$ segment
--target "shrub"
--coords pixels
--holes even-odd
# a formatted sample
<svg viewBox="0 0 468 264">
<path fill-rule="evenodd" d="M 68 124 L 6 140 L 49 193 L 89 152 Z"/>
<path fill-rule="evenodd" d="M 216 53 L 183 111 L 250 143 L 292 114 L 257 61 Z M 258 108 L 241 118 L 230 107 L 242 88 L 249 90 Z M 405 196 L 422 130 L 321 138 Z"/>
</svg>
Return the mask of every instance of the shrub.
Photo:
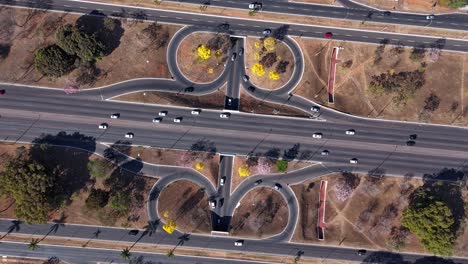
<svg viewBox="0 0 468 264">
<path fill-rule="evenodd" d="M 269 73 L 269 77 L 271 80 L 275 80 L 275 81 L 279 80 L 280 76 L 280 74 L 279 73 L 274 71 L 270 71 Z"/>
<path fill-rule="evenodd" d="M 203 162 L 197 162 L 195 165 L 195 169 L 198 171 L 200 171 L 204 169 L 204 165 Z"/>
<path fill-rule="evenodd" d="M 258 76 L 260 77 L 264 75 L 265 74 L 265 70 L 263 65 L 259 63 L 256 63 L 252 68 L 252 72 Z"/>
<path fill-rule="evenodd" d="M 90 174 L 93 178 L 103 178 L 107 175 L 111 168 L 110 164 L 106 161 L 104 160 L 99 159 L 95 160 L 90 160 L 87 165 L 88 170 Z"/>
<path fill-rule="evenodd" d="M 245 165 L 240 166 L 238 170 L 239 176 L 242 177 L 246 177 L 250 176 L 250 169 L 248 165 L 247 164 L 243 164 Z"/>
<path fill-rule="evenodd" d="M 93 209 L 93 210 L 105 207 L 107 205 L 109 197 L 109 192 L 104 190 L 92 188 L 90 193 L 85 202 L 86 207 L 89 209 Z"/>
<path fill-rule="evenodd" d="M 277 170 L 280 172 L 286 172 L 288 168 L 288 162 L 284 160 L 278 160 L 276 163 Z"/>
<path fill-rule="evenodd" d="M 59 77 L 68 73 L 73 69 L 73 65 L 75 60 L 75 57 L 68 54 L 57 45 L 53 45 L 37 50 L 34 55 L 34 62 L 36 70 L 42 74 L 46 76 L 53 77 Z"/>
<path fill-rule="evenodd" d="M 276 67 L 276 71 L 279 73 L 285 73 L 287 69 L 288 64 L 289 66 L 289 61 L 282 61 L 284 60 L 280 61 Z"/>
<path fill-rule="evenodd" d="M 263 65 L 265 66 L 263 67 L 270 68 L 277 60 L 277 56 L 275 52 L 270 52 L 266 54 L 262 57 L 262 58 L 259 63 Z"/>
<path fill-rule="evenodd" d="M 432 93 L 431 93 L 429 97 L 426 98 L 425 103 L 424 110 L 426 111 L 433 112 L 438 109 L 441 100 L 440 99 L 436 94 Z"/>
<path fill-rule="evenodd" d="M 271 37 L 266 37 L 268 38 L 265 38 L 263 42 L 263 46 L 265 47 L 267 51 L 271 51 L 275 50 L 276 42 L 275 38 Z"/>
<path fill-rule="evenodd" d="M 111 208 L 120 212 L 127 212 L 130 207 L 132 202 L 130 196 L 125 192 L 118 192 L 116 195 L 112 196 L 111 200 L 110 201 L 110 206 Z"/>
<path fill-rule="evenodd" d="M 211 56 L 211 51 L 208 47 L 204 45 L 201 45 L 197 48 L 197 52 L 198 58 L 202 60 L 206 60 L 210 58 Z"/>
<path fill-rule="evenodd" d="M 175 222 L 171 220 L 170 220 L 165 224 L 163 225 L 162 229 L 169 234 L 171 234 L 175 231 L 177 226 Z"/>
</svg>

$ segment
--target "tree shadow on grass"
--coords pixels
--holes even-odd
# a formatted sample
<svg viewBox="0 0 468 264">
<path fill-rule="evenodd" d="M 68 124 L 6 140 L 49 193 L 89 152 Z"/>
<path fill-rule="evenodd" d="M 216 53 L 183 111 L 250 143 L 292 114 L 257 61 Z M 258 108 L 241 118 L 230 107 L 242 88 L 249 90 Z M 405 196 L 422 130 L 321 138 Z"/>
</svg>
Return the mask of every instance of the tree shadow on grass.
<svg viewBox="0 0 468 264">
<path fill-rule="evenodd" d="M 396 253 L 381 251 L 376 251 L 378 252 L 373 252 L 366 257 L 365 258 L 362 262 L 364 264 L 384 263 L 387 264 L 410 264 L 410 262 L 404 261 L 402 255 Z"/>
<path fill-rule="evenodd" d="M 76 26 L 82 31 L 86 33 L 91 35 L 95 35 L 98 40 L 105 44 L 105 55 L 111 54 L 120 44 L 121 37 L 123 36 L 124 30 L 122 27 L 122 24 L 120 20 L 107 17 L 106 15 L 98 11 L 94 10 L 87 15 L 82 15 L 76 22 Z"/>
<path fill-rule="evenodd" d="M 129 141 L 124 141 L 121 140 L 117 141 L 112 145 L 109 148 L 105 149 L 103 154 L 105 158 L 117 164 L 118 164 L 128 159 L 129 154 L 130 156 L 131 148 L 131 142 Z"/>
<path fill-rule="evenodd" d="M 53 172 L 57 177 L 57 181 L 54 199 L 51 203 L 53 207 L 57 207 L 64 202 L 68 202 L 72 194 L 81 189 L 87 184 L 90 179 L 89 172 L 87 166 L 90 155 L 95 151 L 96 145 L 95 138 L 83 135 L 77 132 L 72 134 L 68 134 L 62 131 L 55 135 L 43 135 L 33 141 L 34 145 L 30 148 L 30 155 L 32 159 L 40 164 L 43 164 L 47 171 Z M 87 151 L 75 149 L 80 148 Z"/>
</svg>

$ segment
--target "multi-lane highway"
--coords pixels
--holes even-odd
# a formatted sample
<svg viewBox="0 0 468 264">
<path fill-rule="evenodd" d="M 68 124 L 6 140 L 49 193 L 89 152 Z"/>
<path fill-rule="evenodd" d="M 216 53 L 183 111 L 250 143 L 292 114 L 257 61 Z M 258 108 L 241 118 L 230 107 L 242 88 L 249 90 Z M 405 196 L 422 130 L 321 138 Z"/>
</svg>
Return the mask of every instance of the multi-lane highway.
<svg viewBox="0 0 468 264">
<path fill-rule="evenodd" d="M 346 7 L 341 7 L 306 3 L 284 0 L 267 0 L 265 1 L 257 1 L 263 4 L 260 12 L 271 12 L 283 14 L 332 18 L 340 19 L 375 22 L 389 24 L 395 24 L 417 26 L 463 30 L 468 30 L 468 16 L 460 13 L 454 14 L 436 15 L 433 20 L 427 19 L 427 14 L 422 13 L 392 12 L 385 12 L 385 10 L 377 10 L 355 2 L 347 0 L 339 1 Z M 248 5 L 256 1 L 244 0 L 233 1 L 223 0 L 211 0 L 206 1 L 194 0 L 186 0 L 182 1 L 174 0 L 168 0 L 172 2 L 179 2 L 190 3 L 198 5 L 202 3 L 209 3 L 208 6 L 232 8 L 248 10 Z"/>
<path fill-rule="evenodd" d="M 230 30 L 234 32 L 238 35 L 261 36 L 264 29 L 268 28 L 273 30 L 278 29 L 285 32 L 289 35 L 318 38 L 323 38 L 325 32 L 333 32 L 333 37 L 338 40 L 362 42 L 378 44 L 384 41 L 389 44 L 411 46 L 424 46 L 429 47 L 435 45 L 447 50 L 468 52 L 468 41 L 464 40 L 433 38 L 435 37 L 391 33 L 326 27 L 287 23 L 281 23 L 251 19 L 242 19 L 225 16 L 216 16 L 205 14 L 198 14 L 183 12 L 157 10 L 146 8 L 142 8 L 127 6 L 122 6 L 93 2 L 88 2 L 69 0 L 56 0 L 38 1 L 38 2 L 26 0 L 0 0 L 0 4 L 18 6 L 32 6 L 52 10 L 80 13 L 90 13 L 93 11 L 106 15 L 122 17 L 143 19 L 153 21 L 199 26 L 204 28 L 215 29 L 219 24 L 228 23 L 230 26 Z M 454 15 L 458 19 L 466 19 L 464 15 Z M 402 21 L 399 19 L 390 19 L 395 22 Z M 452 27 L 459 27 L 460 25 Z"/>
</svg>

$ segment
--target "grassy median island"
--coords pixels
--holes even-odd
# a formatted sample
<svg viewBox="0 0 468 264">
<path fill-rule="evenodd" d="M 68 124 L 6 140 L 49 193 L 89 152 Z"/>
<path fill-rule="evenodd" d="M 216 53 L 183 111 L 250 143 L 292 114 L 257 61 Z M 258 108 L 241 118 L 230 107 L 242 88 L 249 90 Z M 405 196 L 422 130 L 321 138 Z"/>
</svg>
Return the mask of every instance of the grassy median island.
<svg viewBox="0 0 468 264">
<path fill-rule="evenodd" d="M 292 241 L 297 242 L 347 246 L 361 248 L 372 248 L 385 251 L 404 251 L 424 253 L 435 253 L 439 255 L 450 255 L 467 256 L 468 240 L 468 228 L 464 222 L 466 220 L 468 199 L 468 188 L 458 180 L 452 183 L 433 180 L 448 177 L 460 177 L 460 171 L 444 169 L 431 180 L 424 180 L 406 177 L 393 177 L 382 175 L 367 176 L 349 173 L 335 174 L 308 181 L 292 187 L 299 201 L 300 207 L 299 221 Z M 327 180 L 328 184 L 325 214 L 325 240 L 321 241 L 317 239 L 316 229 L 318 216 L 318 199 L 321 180 Z M 447 208 L 447 213 L 444 217 L 438 212 L 429 213 L 435 205 L 439 208 Z M 435 233 L 424 231 L 424 225 L 430 225 L 435 229 Z M 441 227 L 454 220 L 450 228 L 446 229 Z M 426 239 L 434 234 L 439 238 Z M 377 254 L 368 258 L 379 259 Z M 427 218 L 420 216 L 423 211 Z M 399 258 L 396 252 L 395 257 Z"/>
<path fill-rule="evenodd" d="M 367 117 L 422 122 L 459 125 L 467 126 L 468 122 L 467 100 L 468 96 L 468 69 L 465 65 L 468 59 L 468 55 L 463 53 L 447 52 L 440 49 L 446 44 L 443 38 L 421 47 L 411 48 L 387 45 L 384 39 L 380 45 L 375 45 L 335 41 L 325 41 L 302 39 L 299 42 L 304 52 L 305 60 L 305 71 L 303 79 L 294 92 L 307 98 L 333 108 L 356 115 Z M 329 104 L 327 90 L 330 61 L 332 49 L 340 46 L 344 48 L 339 51 L 335 87 L 335 104 Z"/>
<path fill-rule="evenodd" d="M 285 200 L 278 192 L 270 188 L 255 188 L 246 194 L 240 202 L 240 206 L 235 211 L 231 223 L 232 228 L 229 232 L 235 236 L 263 238 L 278 234 L 285 228 L 288 222 L 288 208 Z"/>
<path fill-rule="evenodd" d="M 225 68 L 224 66 L 228 59 L 228 52 L 232 45 L 233 44 L 229 35 L 225 34 L 221 34 L 201 32 L 197 32 L 189 35 L 183 39 L 179 46 L 176 54 L 178 67 L 187 78 L 195 83 L 205 83 L 213 81 L 221 75 Z"/>
<path fill-rule="evenodd" d="M 70 223 L 142 228 L 148 224 L 146 202 L 150 191 L 156 182 L 159 175 L 146 175 L 141 173 L 144 161 L 158 164 L 191 167 L 203 174 L 215 184 L 217 179 L 219 156 L 210 154 L 210 149 L 200 153 L 200 146 L 204 144 L 199 142 L 191 151 L 178 151 L 155 149 L 148 151 L 141 149 L 132 149 L 130 145 L 120 141 L 104 150 L 104 158 L 76 148 L 51 146 L 63 142 L 72 142 L 79 139 L 80 147 L 93 151 L 96 147 L 95 139 L 78 134 L 67 134 L 63 132 L 56 135 L 45 135 L 35 140 L 35 145 L 0 144 L 0 196 L 0 217 L 9 218 L 17 218 L 24 222 L 37 223 L 52 221 L 63 223 Z M 207 147 L 211 145 L 205 142 Z M 120 167 L 114 165 L 118 163 Z"/>
<path fill-rule="evenodd" d="M 134 20 L 135 21 L 117 19 L 101 16 L 81 16 L 64 13 L 43 12 L 36 10 L 15 9 L 4 7 L 0 10 L 0 23 L 2 27 L 0 31 L 0 81 L 60 88 L 85 88 L 106 85 L 129 79 L 147 77 L 160 77 L 169 78 L 170 74 L 166 62 L 167 45 L 172 35 L 181 27 L 169 25 L 162 25 Z M 73 43 L 72 38 L 80 42 L 77 47 Z"/>
<path fill-rule="evenodd" d="M 281 87 L 287 83 L 290 79 L 294 70 L 295 61 L 292 53 L 288 46 L 280 40 L 273 37 L 268 37 L 266 38 L 247 38 L 245 45 L 245 59 L 246 73 L 253 84 L 261 88 L 274 90 Z"/>
</svg>

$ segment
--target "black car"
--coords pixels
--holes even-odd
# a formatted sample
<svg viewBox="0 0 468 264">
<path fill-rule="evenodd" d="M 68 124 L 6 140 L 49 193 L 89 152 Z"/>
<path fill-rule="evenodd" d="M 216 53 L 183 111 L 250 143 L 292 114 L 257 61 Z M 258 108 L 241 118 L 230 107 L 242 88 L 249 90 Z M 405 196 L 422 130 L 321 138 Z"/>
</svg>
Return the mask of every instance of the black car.
<svg viewBox="0 0 468 264">
<path fill-rule="evenodd" d="M 415 134 L 411 134 L 409 137 L 410 140 L 416 140 L 417 139 L 417 135 Z"/>
<path fill-rule="evenodd" d="M 360 250 L 358 250 L 357 254 L 360 256 L 362 256 L 366 254 L 368 252 L 366 250 L 362 249 Z"/>
<path fill-rule="evenodd" d="M 262 183 L 262 180 L 258 180 L 254 182 L 254 185 L 258 185 Z"/>
<path fill-rule="evenodd" d="M 417 143 L 415 141 L 409 140 L 411 141 L 407 141 L 406 144 L 408 146 L 413 146 Z"/>
<path fill-rule="evenodd" d="M 135 229 L 134 230 L 130 230 L 128 234 L 134 236 L 138 234 L 139 232 L 139 230 Z"/>
<path fill-rule="evenodd" d="M 184 92 L 193 92 L 194 91 L 194 87 L 188 87 L 184 89 Z"/>
</svg>

